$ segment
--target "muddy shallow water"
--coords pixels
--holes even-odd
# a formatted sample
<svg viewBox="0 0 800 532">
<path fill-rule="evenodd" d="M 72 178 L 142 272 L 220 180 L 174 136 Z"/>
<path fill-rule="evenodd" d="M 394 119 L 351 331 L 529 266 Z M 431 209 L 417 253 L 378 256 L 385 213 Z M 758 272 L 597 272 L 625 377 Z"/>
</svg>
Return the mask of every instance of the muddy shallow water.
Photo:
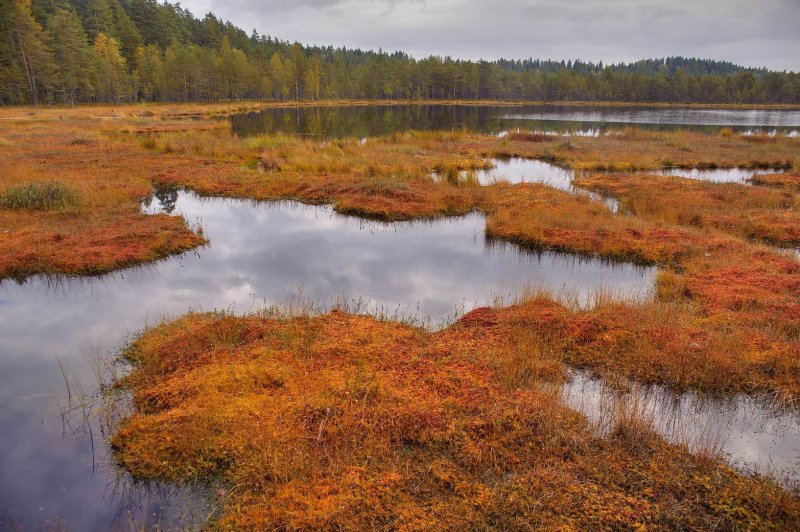
<svg viewBox="0 0 800 532">
<path fill-rule="evenodd" d="M 90 432 L 82 422 L 82 409 L 75 410 L 65 425 L 60 411 L 68 404 L 67 378 L 74 403 L 81 390 L 92 395 L 97 387 L 92 360 L 102 359 L 144 327 L 191 310 L 230 309 L 241 313 L 268 304 L 310 304 L 326 306 L 344 299 L 360 310 L 431 319 L 427 324 L 436 327 L 477 306 L 509 300 L 527 288 L 542 287 L 587 304 L 598 289 L 644 298 L 652 290 L 656 269 L 556 253 L 535 253 L 484 237 L 484 217 L 479 213 L 431 222 L 375 223 L 338 215 L 329 207 L 316 207 L 287 202 L 263 203 L 225 199 L 202 199 L 189 192 L 162 191 L 144 208 L 151 213 L 167 210 L 184 214 L 191 224 L 201 224 L 211 243 L 205 247 L 149 266 L 133 268 L 96 278 L 36 277 L 22 284 L 9 280 L 0 283 L 0 416 L 0 528 L 13 525 L 27 529 L 58 526 L 86 530 L 125 526 L 129 518 L 140 525 L 190 523 L 203 518 L 190 494 L 169 488 L 153 491 L 130 485 L 130 480 L 112 467 L 97 423 Z"/>
</svg>

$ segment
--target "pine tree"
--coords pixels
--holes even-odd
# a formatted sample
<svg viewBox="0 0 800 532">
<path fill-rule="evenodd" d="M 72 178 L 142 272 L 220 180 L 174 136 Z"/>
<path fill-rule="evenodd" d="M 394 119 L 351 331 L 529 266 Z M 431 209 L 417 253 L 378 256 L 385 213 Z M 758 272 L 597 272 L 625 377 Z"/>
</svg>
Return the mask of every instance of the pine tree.
<svg viewBox="0 0 800 532">
<path fill-rule="evenodd" d="M 116 34 L 113 14 L 106 0 L 73 0 L 73 3 L 82 21 L 83 26 L 91 41 L 94 42 L 99 33 L 103 33 L 109 36 L 115 36 Z"/>
<path fill-rule="evenodd" d="M 41 25 L 32 17 L 30 0 L 7 0 L 0 3 L 0 33 L 3 42 L 0 51 L 1 68 L 0 77 L 3 81 L 5 97 L 13 103 L 22 103 L 22 98 L 36 106 L 42 96 L 52 99 L 57 82 L 58 70 L 50 48 L 46 44 Z"/>
<path fill-rule="evenodd" d="M 136 52 L 139 47 L 143 45 L 143 40 L 136 27 L 118 0 L 107 0 L 110 9 L 112 13 L 114 25 L 114 31 L 111 35 L 119 41 L 120 45 L 120 49 L 127 62 L 130 69 L 136 68 Z"/>
</svg>

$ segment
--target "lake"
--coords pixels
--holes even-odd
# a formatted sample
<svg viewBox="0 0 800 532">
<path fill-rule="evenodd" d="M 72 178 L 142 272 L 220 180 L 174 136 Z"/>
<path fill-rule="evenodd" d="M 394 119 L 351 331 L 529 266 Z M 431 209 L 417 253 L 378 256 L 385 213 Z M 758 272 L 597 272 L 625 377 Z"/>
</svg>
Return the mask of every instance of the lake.
<svg viewBox="0 0 800 532">
<path fill-rule="evenodd" d="M 514 130 L 576 135 L 599 135 L 611 130 L 629 127 L 658 131 L 685 129 L 714 133 L 725 127 L 744 133 L 788 134 L 797 135 L 800 130 L 800 110 L 701 109 L 697 108 L 616 106 L 588 106 L 522 105 L 518 106 L 484 105 L 411 104 L 407 105 L 371 105 L 328 107 L 276 108 L 234 115 L 230 118 L 233 131 L 242 137 L 266 133 L 284 133 L 323 138 L 336 137 L 373 137 L 409 130 L 465 130 L 493 134 Z"/>
</svg>

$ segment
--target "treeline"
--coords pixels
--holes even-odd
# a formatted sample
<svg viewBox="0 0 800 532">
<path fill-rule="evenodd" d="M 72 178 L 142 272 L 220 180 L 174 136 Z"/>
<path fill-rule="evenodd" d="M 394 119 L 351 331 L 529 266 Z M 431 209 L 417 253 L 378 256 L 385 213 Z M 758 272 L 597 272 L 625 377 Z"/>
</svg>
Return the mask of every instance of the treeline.
<svg viewBox="0 0 800 532">
<path fill-rule="evenodd" d="M 418 60 L 403 54 L 325 47 L 307 47 L 244 31 L 209 14 L 199 20 L 178 4 L 160 3 L 156 0 L 0 0 L 0 105 L 21 104 L 150 101 L 207 101 L 237 99 L 261 99 L 274 100 L 340 98 L 371 99 L 418 99 L 571 100 L 728 103 L 800 103 L 800 75 L 745 68 L 729 63 L 677 57 L 616 65 L 557 61 L 528 60 L 466 61 L 435 57 Z"/>
</svg>

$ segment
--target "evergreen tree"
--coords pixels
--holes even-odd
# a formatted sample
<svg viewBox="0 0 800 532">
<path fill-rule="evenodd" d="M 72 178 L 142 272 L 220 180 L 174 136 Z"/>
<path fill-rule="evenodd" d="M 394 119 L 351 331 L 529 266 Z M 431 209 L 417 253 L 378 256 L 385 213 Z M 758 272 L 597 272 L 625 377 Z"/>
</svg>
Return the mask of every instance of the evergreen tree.
<svg viewBox="0 0 800 532">
<path fill-rule="evenodd" d="M 608 65 L 579 60 L 559 61 L 534 59 L 483 61 L 464 61 L 434 56 L 417 60 L 403 53 L 300 45 L 253 32 L 249 34 L 209 13 L 199 20 L 179 5 L 157 0 L 0 0 L 0 104 L 37 103 L 41 101 L 117 101 L 131 99 L 197 101 L 246 98 L 298 99 L 339 98 L 410 98 L 423 99 L 570 100 L 684 102 L 800 103 L 800 75 L 742 67 L 726 62 L 674 57 Z"/>
<path fill-rule="evenodd" d="M 33 18 L 30 0 L 6 0 L 0 4 L 0 33 L 3 42 L 0 48 L 0 79 L 3 83 L 3 100 L 7 100 L 11 103 L 21 103 L 25 102 L 37 105 L 43 96 L 51 101 L 57 81 L 58 70 L 53 58 L 52 51 L 46 43 L 41 25 Z"/>
<path fill-rule="evenodd" d="M 139 47 L 143 45 L 143 40 L 138 30 L 131 19 L 118 0 L 107 0 L 113 16 L 114 26 L 114 31 L 112 35 L 119 41 L 121 51 L 131 69 L 135 68 L 136 64 L 136 52 Z"/>
<path fill-rule="evenodd" d="M 106 0 L 72 0 L 75 8 L 83 23 L 84 28 L 89 37 L 90 41 L 94 42 L 99 33 L 103 33 L 109 36 L 115 36 L 116 34 L 113 14 Z"/>
<path fill-rule="evenodd" d="M 60 67 L 60 89 L 66 102 L 73 104 L 77 102 L 91 100 L 94 95 L 94 85 L 97 75 L 95 68 L 97 64 L 97 59 L 92 48 L 88 44 L 87 38 L 78 16 L 73 10 L 62 8 L 49 18 L 47 26 L 48 42 L 54 53 L 55 60 Z"/>
</svg>

